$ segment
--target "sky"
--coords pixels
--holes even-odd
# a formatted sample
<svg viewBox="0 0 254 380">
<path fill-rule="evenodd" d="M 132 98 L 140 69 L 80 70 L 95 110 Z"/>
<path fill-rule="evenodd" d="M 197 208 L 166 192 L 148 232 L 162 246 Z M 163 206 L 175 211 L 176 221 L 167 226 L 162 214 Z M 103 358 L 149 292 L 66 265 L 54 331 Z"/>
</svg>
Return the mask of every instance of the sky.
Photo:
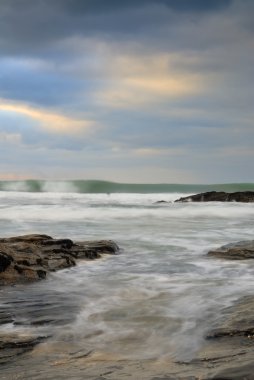
<svg viewBox="0 0 254 380">
<path fill-rule="evenodd" d="M 0 179 L 99 179 L 120 182 L 147 183 L 204 183 L 253 182 L 254 136 L 254 0 L 0 0 Z"/>
</svg>

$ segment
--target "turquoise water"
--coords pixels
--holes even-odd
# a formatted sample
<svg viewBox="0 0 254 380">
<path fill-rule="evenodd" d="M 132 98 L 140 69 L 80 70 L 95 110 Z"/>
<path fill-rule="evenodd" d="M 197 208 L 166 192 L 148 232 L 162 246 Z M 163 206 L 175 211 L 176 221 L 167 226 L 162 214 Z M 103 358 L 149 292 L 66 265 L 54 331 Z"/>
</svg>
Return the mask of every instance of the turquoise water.
<svg viewBox="0 0 254 380">
<path fill-rule="evenodd" d="M 254 183 L 240 183 L 218 184 L 141 184 L 123 183 L 95 180 L 74 180 L 70 181 L 62 180 L 57 181 L 39 180 L 25 180 L 23 181 L 0 181 L 0 191 L 46 192 L 89 193 L 149 193 L 189 193 L 211 191 L 211 190 L 232 192 L 237 191 L 254 191 Z"/>
</svg>

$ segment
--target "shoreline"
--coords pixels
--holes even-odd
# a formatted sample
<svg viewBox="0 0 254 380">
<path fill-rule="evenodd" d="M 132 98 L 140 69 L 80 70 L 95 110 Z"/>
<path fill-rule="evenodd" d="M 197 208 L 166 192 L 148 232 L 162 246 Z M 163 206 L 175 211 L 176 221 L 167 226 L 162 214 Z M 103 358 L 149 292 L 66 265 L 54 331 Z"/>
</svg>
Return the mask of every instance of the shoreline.
<svg viewBox="0 0 254 380">
<path fill-rule="evenodd" d="M 157 380 L 227 380 L 249 380 L 253 379 L 254 363 L 253 359 L 254 347 L 254 339 L 248 335 L 235 335 L 230 332 L 229 326 L 234 327 L 239 321 L 239 316 L 243 309 L 246 316 L 246 310 L 251 310 L 248 316 L 251 322 L 254 308 L 254 296 L 239 301 L 233 306 L 225 310 L 224 322 L 221 322 L 221 329 L 227 332 L 225 336 L 214 336 L 209 338 L 192 361 L 175 361 L 169 357 L 150 359 L 142 359 L 132 360 L 121 358 L 121 356 L 85 350 L 73 351 L 71 347 L 63 353 L 62 348 L 55 342 L 48 346 L 41 342 L 33 347 L 33 351 L 27 351 L 16 357 L 14 363 L 10 362 L 1 365 L 2 380 L 10 380 L 14 374 L 14 367 L 20 368 L 17 380 L 34 379 L 38 380 L 51 379 L 70 379 L 81 380 L 85 379 L 94 380 L 98 379 L 109 380 L 124 380 L 128 379 Z M 38 365 L 40 369 L 38 374 Z M 51 352 L 53 348 L 55 352 Z"/>
<path fill-rule="evenodd" d="M 0 337 L 0 361 L 3 379 L 11 379 L 15 365 L 24 369 L 20 371 L 18 379 L 24 380 L 28 378 L 41 380 L 48 379 L 84 379 L 95 380 L 99 378 L 106 380 L 142 379 L 153 380 L 184 380 L 189 379 L 193 380 L 228 379 L 240 380 L 245 379 L 250 380 L 254 369 L 253 355 L 254 351 L 254 324 L 252 319 L 254 312 L 254 295 L 237 300 L 233 305 L 222 310 L 223 316 L 218 323 L 207 335 L 205 342 L 192 360 L 188 361 L 176 361 L 169 357 L 146 359 L 129 360 L 117 355 L 113 355 L 97 351 L 81 350 L 75 352 L 70 349 L 64 351 L 49 336 L 16 335 L 6 333 Z M 74 243 L 68 239 L 54 239 L 46 235 L 25 235 L 27 236 L 0 239 L 0 245 L 9 243 L 11 247 L 21 248 L 27 253 L 28 244 L 31 248 L 35 245 L 35 253 L 41 249 L 49 256 L 49 247 L 52 253 L 59 255 L 59 248 L 66 256 L 66 250 L 72 252 L 77 258 L 89 260 L 101 257 L 101 253 L 116 253 L 120 248 L 111 241 L 92 241 L 80 243 Z M 10 315 L 2 313 L 0 317 L 0 323 L 5 324 L 11 323 L 12 319 Z M 224 259 L 233 259 L 225 254 L 226 248 L 232 251 L 232 244 L 217 249 L 223 248 Z M 50 271 L 50 257 L 47 263 L 47 270 Z M 51 349 L 55 349 L 50 356 L 46 352 Z M 39 364 L 41 375 L 36 375 Z M 106 242 L 108 246 L 108 252 L 104 251 Z M 29 368 L 24 368 L 25 363 L 29 363 Z M 239 249 L 239 243 L 234 246 Z M 240 255 L 242 246 L 240 245 Z M 0 289 L 4 290 L 4 286 Z"/>
</svg>

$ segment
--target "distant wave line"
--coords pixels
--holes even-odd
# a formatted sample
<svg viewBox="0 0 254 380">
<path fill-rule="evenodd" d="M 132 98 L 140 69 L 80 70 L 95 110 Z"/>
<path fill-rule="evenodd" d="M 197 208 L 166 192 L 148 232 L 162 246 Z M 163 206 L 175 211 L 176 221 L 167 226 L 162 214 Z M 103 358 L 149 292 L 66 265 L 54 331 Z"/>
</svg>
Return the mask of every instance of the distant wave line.
<svg viewBox="0 0 254 380">
<path fill-rule="evenodd" d="M 9 181 L 0 181 L 0 191 L 30 192 L 34 192 L 77 193 L 91 193 L 95 194 L 106 193 L 138 193 L 142 194 L 157 193 L 195 193 L 215 190 L 216 191 L 225 191 L 229 192 L 240 191 L 254 191 L 254 183 L 235 183 L 213 184 L 168 184 L 164 183 L 160 184 L 147 184 L 121 183 L 98 180 L 58 180 L 54 181 L 48 180 L 21 180 L 13 181 L 7 180 Z"/>
</svg>

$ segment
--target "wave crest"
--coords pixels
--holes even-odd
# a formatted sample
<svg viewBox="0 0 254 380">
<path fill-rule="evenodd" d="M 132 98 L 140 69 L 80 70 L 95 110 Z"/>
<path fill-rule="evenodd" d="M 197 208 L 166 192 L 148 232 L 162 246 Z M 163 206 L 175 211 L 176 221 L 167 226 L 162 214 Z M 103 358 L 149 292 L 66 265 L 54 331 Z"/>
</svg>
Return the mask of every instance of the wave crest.
<svg viewBox="0 0 254 380">
<path fill-rule="evenodd" d="M 203 184 L 136 184 L 120 183 L 96 180 L 59 180 L 55 181 L 45 180 L 28 180 L 22 181 L 0 181 L 0 191 L 31 192 L 75 193 L 139 193 L 143 194 L 156 193 L 187 193 L 189 194 L 214 190 L 217 191 L 225 191 L 229 192 L 240 191 L 254 191 L 254 183 L 242 183 L 220 184 L 211 184 L 207 185 Z"/>
</svg>

